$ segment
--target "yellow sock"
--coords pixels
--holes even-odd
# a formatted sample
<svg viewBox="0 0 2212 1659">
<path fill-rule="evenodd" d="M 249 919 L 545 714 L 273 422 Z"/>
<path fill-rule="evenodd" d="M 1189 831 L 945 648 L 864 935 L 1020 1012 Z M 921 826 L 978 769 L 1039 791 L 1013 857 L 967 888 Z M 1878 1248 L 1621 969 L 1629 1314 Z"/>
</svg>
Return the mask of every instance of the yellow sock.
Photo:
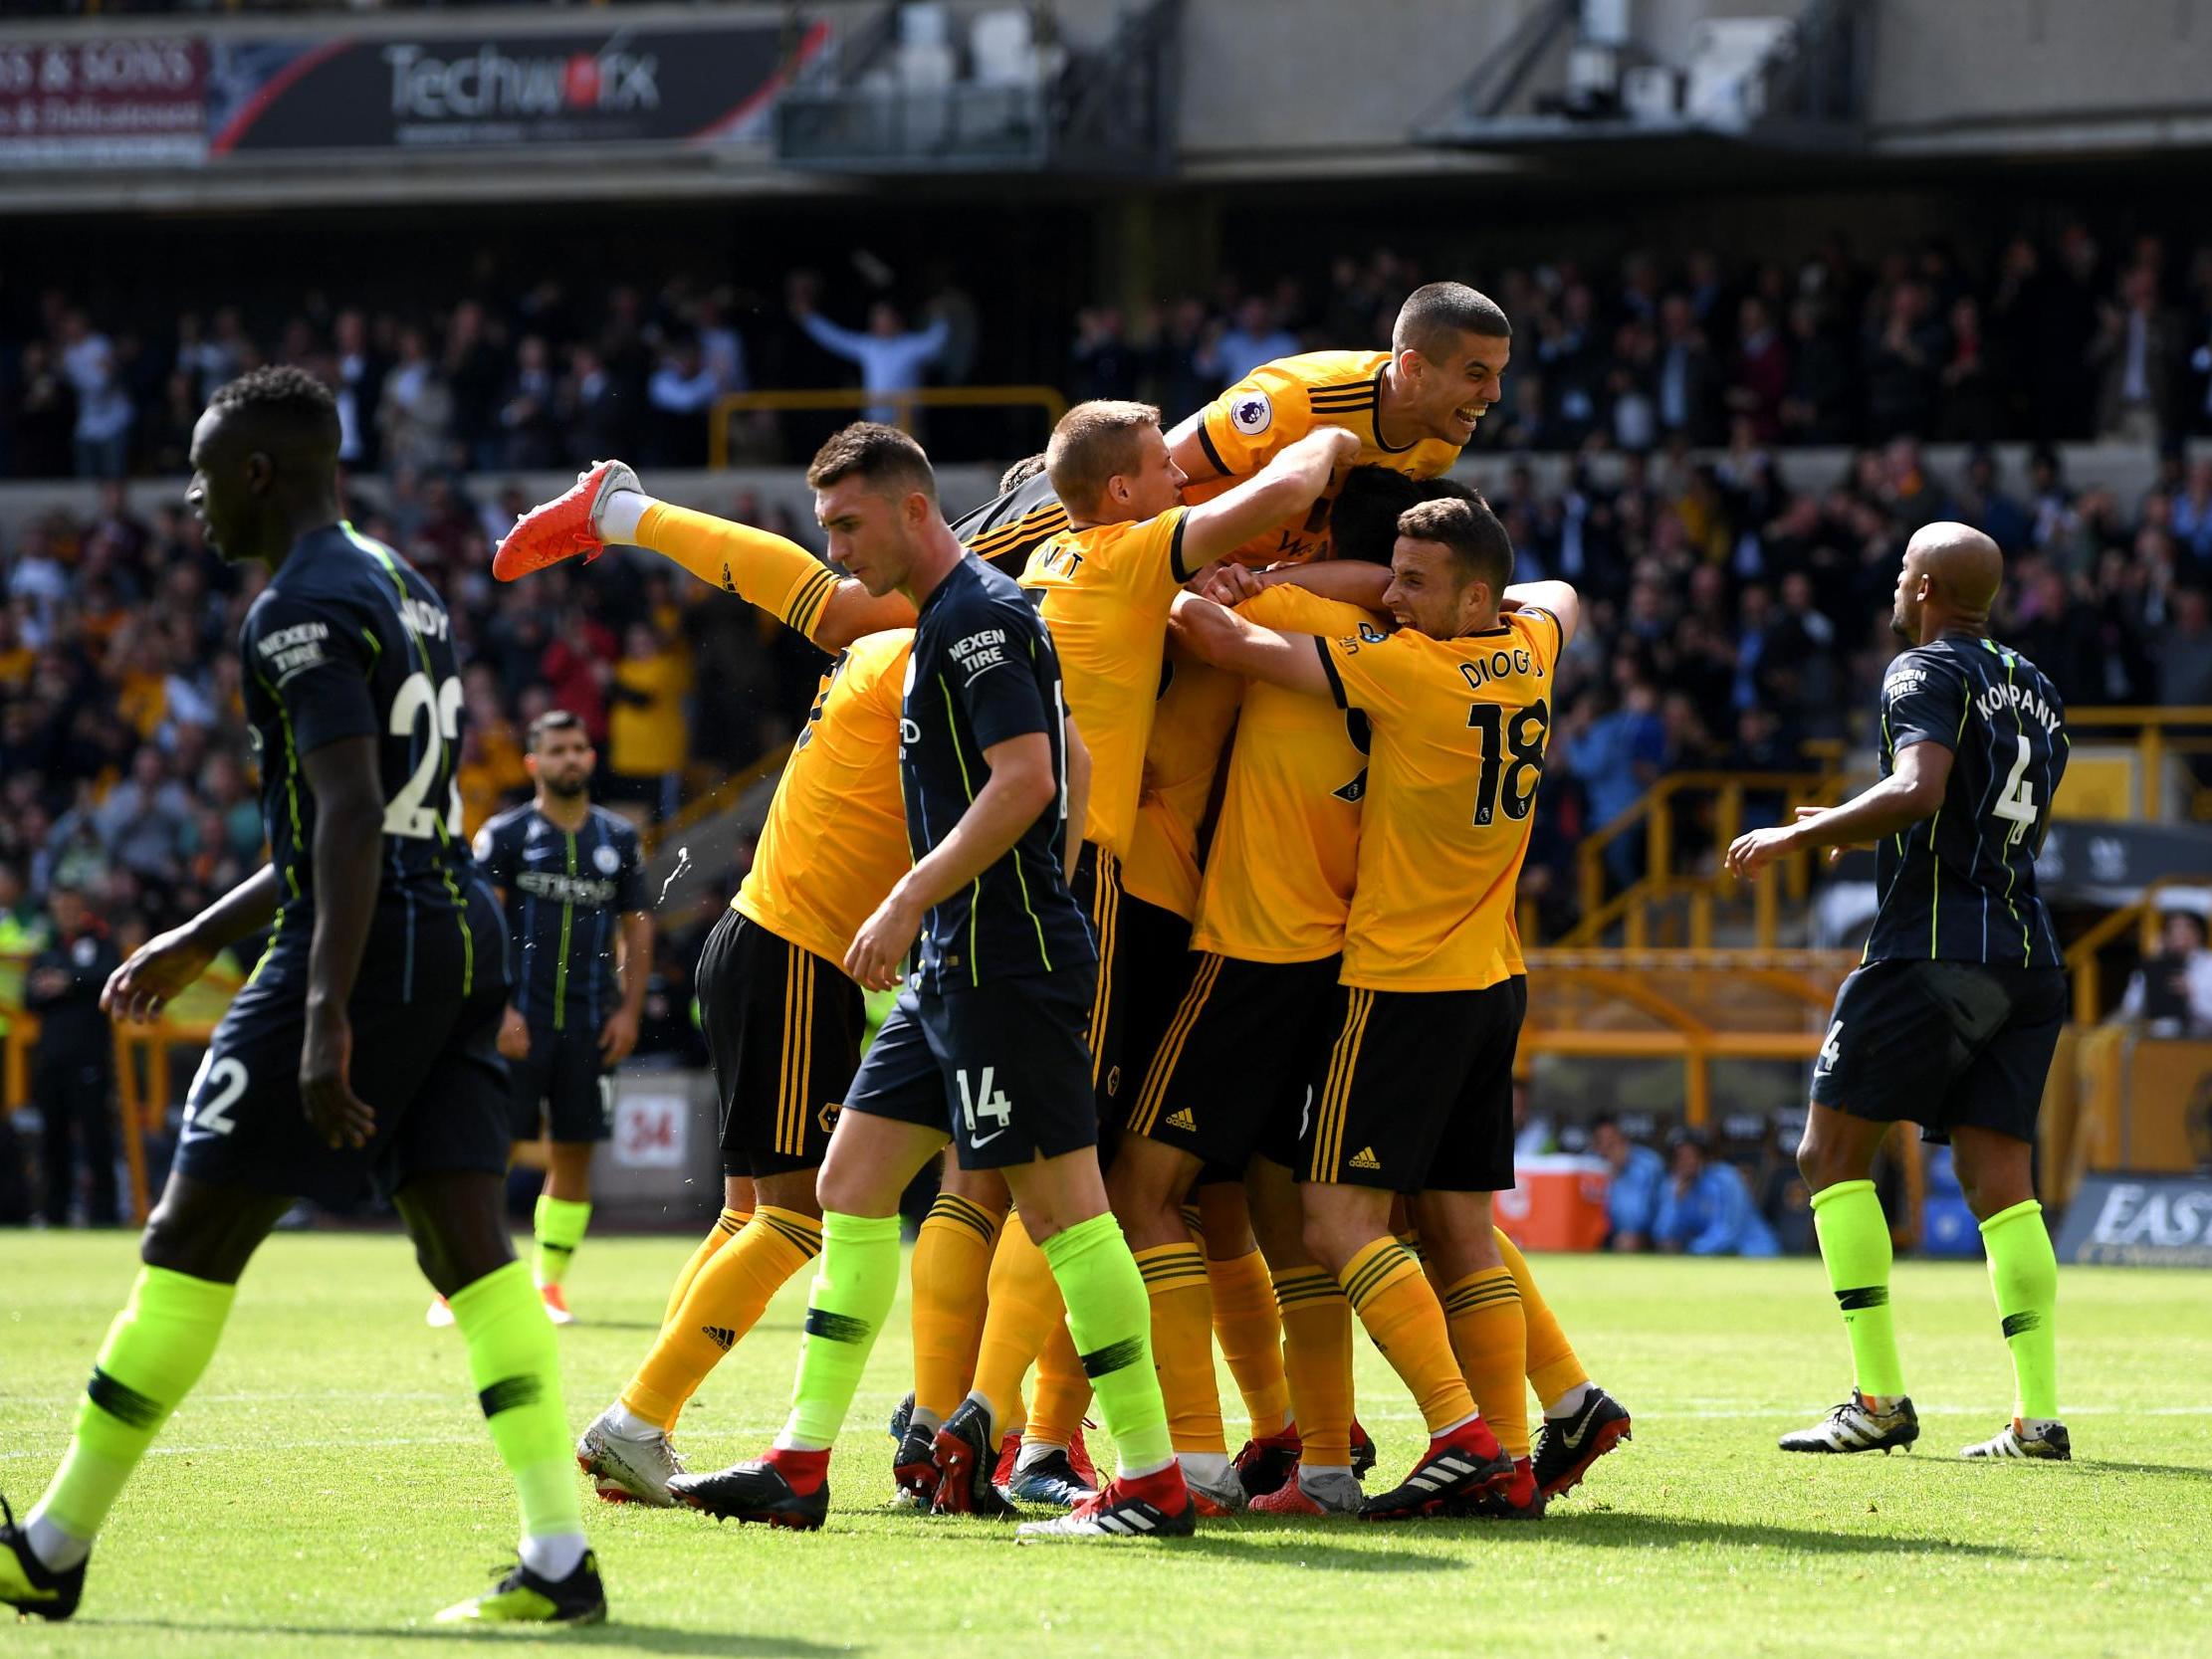
<svg viewBox="0 0 2212 1659">
<path fill-rule="evenodd" d="M 1064 1318 L 1058 1320 L 1036 1359 L 1034 1394 L 1021 1435 L 1024 1445 L 1037 1444 L 1065 1447 L 1071 1445 L 1092 1399 L 1092 1388 Z"/>
<path fill-rule="evenodd" d="M 973 1377 L 986 1315 L 988 1278 L 1000 1224 L 999 1217 L 965 1198 L 941 1192 L 919 1230 L 911 1264 L 912 1314 L 916 1406 L 943 1421 L 963 1400 Z"/>
<path fill-rule="evenodd" d="M 821 1222 L 798 1212 L 762 1205 L 739 1234 L 704 1267 L 690 1287 L 676 1317 L 664 1327 L 642 1364 L 619 1396 L 624 1407 L 649 1421 L 672 1427 L 688 1398 L 712 1368 L 753 1326 L 780 1287 L 821 1250 Z"/>
<path fill-rule="evenodd" d="M 1452 1349 L 1478 1408 L 1505 1450 L 1517 1459 L 1529 1456 L 1526 1366 L 1526 1331 L 1520 1295 L 1510 1270 L 1502 1266 L 1470 1274 L 1447 1289 L 1443 1302 Z"/>
<path fill-rule="evenodd" d="M 1064 1305 L 1047 1261 L 1015 1213 L 1006 1217 L 989 1273 L 989 1306 L 980 1341 L 972 1391 L 987 1400 L 1001 1425 L 1016 1411 L 1023 1377 L 1056 1329 L 1064 1329 Z"/>
<path fill-rule="evenodd" d="M 645 510 L 635 533 L 635 543 L 670 558 L 701 579 L 762 608 L 800 633 L 810 635 L 839 580 L 836 573 L 805 548 L 778 535 L 661 501 Z"/>
<path fill-rule="evenodd" d="M 1250 1438 L 1258 1440 L 1281 1432 L 1289 1419 L 1289 1395 L 1283 1356 L 1283 1331 L 1263 1254 L 1256 1249 L 1230 1260 L 1208 1260 L 1207 1269 L 1212 1294 L 1214 1334 L 1236 1381 L 1250 1421 Z"/>
<path fill-rule="evenodd" d="M 1476 1414 L 1472 1396 L 1453 1354 L 1443 1311 L 1415 1256 L 1396 1238 L 1385 1236 L 1360 1249 L 1338 1276 L 1353 1309 L 1376 1346 L 1410 1389 L 1432 1435 Z"/>
<path fill-rule="evenodd" d="M 1291 1408 L 1302 1438 L 1301 1460 L 1314 1467 L 1348 1468 L 1351 1462 L 1350 1437 L 1354 1406 L 1351 1307 L 1335 1277 L 1319 1266 L 1290 1269 L 1274 1276 L 1273 1285 L 1283 1333 L 1283 1356 Z"/>
<path fill-rule="evenodd" d="M 1589 1381 L 1589 1375 L 1536 1283 L 1520 1250 L 1501 1230 L 1492 1229 L 1503 1261 L 1512 1275 L 1520 1295 L 1526 1326 L 1526 1375 L 1539 1403 L 1547 1409 L 1570 1389 Z"/>
<path fill-rule="evenodd" d="M 1176 1451 L 1227 1454 L 1213 1355 L 1211 1287 L 1205 1259 L 1198 1245 L 1178 1242 L 1133 1253 L 1150 1301 L 1153 1356 L 1167 1410 L 1171 1441 Z"/>
<path fill-rule="evenodd" d="M 663 1326 L 674 1319 L 691 1285 L 704 1267 L 751 1220 L 751 1212 L 724 1207 L 712 1228 L 680 1271 L 673 1285 L 664 1311 Z"/>
</svg>

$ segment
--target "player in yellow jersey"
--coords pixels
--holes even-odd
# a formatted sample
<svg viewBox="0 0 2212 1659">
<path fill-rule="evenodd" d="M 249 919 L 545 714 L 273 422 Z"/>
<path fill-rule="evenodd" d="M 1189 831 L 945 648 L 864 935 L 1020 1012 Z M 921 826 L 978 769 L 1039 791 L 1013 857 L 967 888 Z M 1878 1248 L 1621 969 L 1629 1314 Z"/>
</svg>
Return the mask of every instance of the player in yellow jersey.
<svg viewBox="0 0 2212 1659">
<path fill-rule="evenodd" d="M 819 643 L 843 646 L 823 680 L 772 800 L 750 872 L 702 950 L 697 980 L 704 1028 L 717 1080 L 725 1179 L 724 1210 L 673 1286 L 660 1335 L 620 1395 L 585 1431 L 576 1454 L 605 1497 L 669 1506 L 668 1478 L 683 1468 L 667 1439 L 685 1402 L 719 1359 L 745 1335 L 777 1289 L 821 1248 L 815 1177 L 858 1056 L 864 1021 L 861 991 L 839 965 L 854 934 L 910 864 L 897 760 L 900 704 L 913 630 L 903 627 L 844 641 L 842 631 L 874 613 L 874 601 L 792 543 L 645 497 L 628 468 L 605 462 L 586 476 L 567 509 L 527 516 L 501 547 L 499 569 L 541 568 L 552 545 L 587 554 L 611 540 L 658 548 L 724 589 L 767 598 L 767 607 Z M 781 569 L 795 553 L 810 567 Z"/>
<path fill-rule="evenodd" d="M 1525 1327 L 1490 1221 L 1490 1192 L 1512 1185 L 1510 1073 L 1527 987 L 1511 913 L 1549 730 L 1554 666 L 1579 617 L 1579 600 L 1566 583 L 1533 583 L 1507 593 L 1513 554 L 1503 528 L 1481 504 L 1439 499 L 1412 508 L 1400 518 L 1386 603 L 1398 630 L 1368 624 L 1332 638 L 1300 638 L 1258 626 L 1203 599 L 1186 600 L 1178 615 L 1190 643 L 1210 660 L 1366 717 L 1371 738 L 1362 827 L 1330 1052 L 1296 1150 L 1305 1239 L 1422 1406 L 1432 1446 L 1401 1487 L 1361 1505 L 1368 1518 L 1397 1519 L 1458 1508 L 1522 1515 L 1542 1513 L 1531 1470 L 1506 1455 L 1476 1409 L 1470 1374 L 1486 1397 L 1507 1395 L 1489 1373 L 1510 1374 L 1512 1399 L 1524 1402 Z M 1444 1292 L 1441 1300 L 1418 1261 L 1389 1231 L 1392 1195 L 1418 1190 L 1415 1213 Z M 1467 1316 L 1455 1334 L 1446 1303 Z"/>
<path fill-rule="evenodd" d="M 1058 422 L 1046 453 L 1045 482 L 1069 516 L 1070 526 L 1036 548 L 1020 580 L 1050 628 L 1060 660 L 1068 706 L 1091 751 L 1092 779 L 1081 852 L 1069 884 L 1090 922 L 1100 956 L 1099 982 L 1087 1032 L 1102 1115 L 1124 1081 L 1119 1055 L 1122 975 L 1118 972 L 1119 865 L 1133 843 L 1144 761 L 1160 686 L 1168 612 L 1177 592 L 1200 568 L 1226 555 L 1269 523 L 1311 507 L 1357 444 L 1347 433 L 1328 429 L 1288 447 L 1248 481 L 1194 509 L 1181 505 L 1184 476 L 1169 458 L 1157 408 L 1135 403 L 1095 402 L 1078 405 Z M 1012 1400 L 1025 1372 L 1060 1323 L 1059 1308 L 1017 1217 L 1007 1223 L 1000 1244 L 970 1396 L 995 1402 Z M 937 1507 L 957 1508 L 966 1497 L 957 1486 L 939 1485 Z M 919 1429 L 907 1434 L 919 1451 Z"/>
<path fill-rule="evenodd" d="M 1482 415 L 1498 400 L 1511 349 L 1511 324 L 1496 304 L 1466 285 L 1439 281 L 1417 289 L 1400 308 L 1389 351 L 1326 351 L 1286 357 L 1262 365 L 1203 409 L 1180 422 L 1169 435 L 1170 453 L 1191 482 L 1185 499 L 1198 501 L 1250 475 L 1290 445 L 1321 427 L 1341 428 L 1358 439 L 1356 464 L 1381 466 L 1416 479 L 1438 477 L 1452 468 Z M 1240 561 L 1257 565 L 1317 558 L 1327 548 L 1330 500 L 1325 498 L 1239 549 Z"/>
</svg>

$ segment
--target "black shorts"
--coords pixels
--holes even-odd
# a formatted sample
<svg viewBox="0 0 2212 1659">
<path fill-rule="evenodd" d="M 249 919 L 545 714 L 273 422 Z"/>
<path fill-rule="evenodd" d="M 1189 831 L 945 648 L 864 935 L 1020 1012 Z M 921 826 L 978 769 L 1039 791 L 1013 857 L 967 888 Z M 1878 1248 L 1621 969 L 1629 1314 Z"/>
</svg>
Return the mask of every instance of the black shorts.
<svg viewBox="0 0 2212 1659">
<path fill-rule="evenodd" d="M 844 1109 L 950 1132 L 963 1169 L 998 1168 L 1096 1146 L 1099 1125 L 1091 1084 L 1091 1056 L 1083 1040 L 1094 997 L 1093 972 L 1087 967 L 1016 976 L 932 994 L 907 988 L 881 1027 L 846 1096 Z"/>
<path fill-rule="evenodd" d="M 1839 991 L 1826 1039 L 1813 1071 L 1812 1102 L 1873 1122 L 1917 1122 L 1927 1141 L 1946 1142 L 1956 1127 L 1978 1127 L 2031 1142 L 2058 1038 L 2071 1008 L 2065 970 L 1952 961 L 1886 959 L 1866 964 L 1847 977 Z"/>
<path fill-rule="evenodd" d="M 1082 846 L 1069 888 L 1090 927 L 1098 958 L 1095 983 L 1082 1034 L 1090 1056 L 1096 1111 L 1103 1121 L 1123 1085 L 1124 976 L 1121 971 L 1121 921 L 1125 908 L 1118 857 L 1088 840 Z"/>
<path fill-rule="evenodd" d="M 716 1078 L 724 1173 L 735 1176 L 771 1176 L 818 1167 L 859 1061 L 865 1022 L 864 993 L 839 967 L 732 910 L 715 926 L 702 950 L 696 973 L 701 1019 Z"/>
<path fill-rule="evenodd" d="M 1312 1115 L 1300 1129 L 1298 1178 L 1322 1184 L 1354 1184 L 1399 1190 L 1497 1191 L 1514 1186 L 1511 1076 L 1527 995 L 1526 976 L 1515 976 L 1483 989 L 1424 992 L 1339 988 L 1329 1028 L 1333 1033 Z"/>
<path fill-rule="evenodd" d="M 496 1042 L 510 991 L 504 974 L 505 931 L 496 907 L 478 883 L 468 908 L 469 943 L 449 921 L 423 922 L 406 945 L 378 918 L 348 1009 L 351 1028 L 350 1088 L 375 1114 L 374 1132 L 366 1147 L 332 1149 L 304 1115 L 298 1084 L 305 1031 L 306 947 L 268 960 L 229 1005 L 190 1086 L 174 1168 L 193 1179 L 339 1205 L 397 1191 L 422 1172 L 505 1171 L 510 1155 L 511 1085 Z"/>
<path fill-rule="evenodd" d="M 508 1061 L 512 1086 L 511 1134 L 516 1141 L 535 1141 L 545 1130 L 555 1142 L 593 1142 L 610 1139 L 612 1124 L 612 1077 L 600 1060 L 597 1030 L 586 1020 L 574 1019 L 557 1032 L 551 1024 L 531 1022 L 527 1057 Z"/>
<path fill-rule="evenodd" d="M 1128 1118 L 1143 1080 L 1189 982 L 1193 960 L 1190 922 L 1176 913 L 1125 894 L 1120 904 L 1113 977 L 1123 987 L 1119 1055 L 1120 1078 L 1111 1094 L 1119 1118 Z"/>
<path fill-rule="evenodd" d="M 1301 1118 L 1315 1073 L 1336 1030 L 1331 1021 L 1341 957 L 1294 963 L 1268 963 L 1195 952 L 1171 1019 L 1128 1116 L 1128 1132 L 1192 1154 L 1218 1169 L 1240 1171 L 1255 1152 L 1289 1164 L 1295 1159 Z"/>
</svg>

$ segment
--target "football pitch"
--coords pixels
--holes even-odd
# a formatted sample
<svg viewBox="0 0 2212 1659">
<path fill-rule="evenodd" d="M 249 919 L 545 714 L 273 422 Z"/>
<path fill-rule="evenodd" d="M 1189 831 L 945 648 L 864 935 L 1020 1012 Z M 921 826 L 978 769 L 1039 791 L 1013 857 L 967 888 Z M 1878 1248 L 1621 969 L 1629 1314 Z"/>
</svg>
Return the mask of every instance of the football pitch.
<svg viewBox="0 0 2212 1659">
<path fill-rule="evenodd" d="M 1536 1258 L 1535 1269 L 1594 1375 L 1634 1409 L 1637 1436 L 1539 1524 L 1213 1522 L 1184 1544 L 1016 1548 L 1004 1523 L 925 1521 L 888 1507 L 890 1445 L 881 1425 L 907 1383 L 904 1305 L 879 1347 L 831 1477 L 838 1507 L 819 1535 L 717 1526 L 693 1514 L 586 1505 L 610 1596 L 610 1624 L 539 1638 L 432 1628 L 432 1611 L 481 1587 L 512 1553 L 515 1511 L 468 1385 L 459 1339 L 421 1324 L 426 1292 L 397 1236 L 279 1236 L 247 1275 L 221 1350 L 122 1498 L 94 1555 L 84 1608 L 73 1623 L 0 1628 L 0 1655 L 417 1655 L 477 1643 L 658 1655 L 1906 1655 L 2057 1656 L 2212 1653 L 2212 1276 L 2073 1268 L 2062 1275 L 2062 1393 L 2079 1460 L 2071 1465 L 1961 1465 L 1955 1449 L 1996 1429 L 2010 1406 L 2009 1370 L 1980 1265 L 1899 1264 L 1893 1301 L 1924 1435 L 1914 1456 L 1792 1459 L 1772 1449 L 1776 1433 L 1809 1422 L 1848 1386 L 1844 1344 L 1818 1263 Z M 22 1514 L 55 1466 L 92 1356 L 134 1269 L 128 1235 L 16 1234 L 0 1238 L 0 1486 Z M 581 1324 L 561 1333 L 567 1405 L 576 1428 L 612 1396 L 649 1339 L 690 1238 L 588 1239 L 569 1280 Z M 699 1393 L 678 1437 L 695 1468 L 754 1454 L 781 1421 L 805 1292 L 797 1281 Z M 1416 1453 L 1421 1425 L 1385 1364 L 1360 1339 L 1361 1411 L 1394 1478 Z M 1232 1447 L 1242 1421 L 1223 1370 Z"/>
</svg>

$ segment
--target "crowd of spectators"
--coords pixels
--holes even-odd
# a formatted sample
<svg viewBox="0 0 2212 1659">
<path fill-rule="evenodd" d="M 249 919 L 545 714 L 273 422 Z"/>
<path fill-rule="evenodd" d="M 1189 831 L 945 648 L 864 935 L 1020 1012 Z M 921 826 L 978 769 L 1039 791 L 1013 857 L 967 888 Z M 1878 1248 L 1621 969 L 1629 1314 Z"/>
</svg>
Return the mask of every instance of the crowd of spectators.
<svg viewBox="0 0 2212 1659">
<path fill-rule="evenodd" d="M 1071 398 L 1144 396 L 1180 416 L 1266 358 L 1303 349 L 1381 345 L 1403 295 L 1438 275 L 1468 276 L 1493 294 L 1517 325 L 1505 403 L 1477 429 L 1478 451 L 1655 453 L 1680 443 L 1702 448 L 2107 438 L 2168 445 L 2212 430 L 2212 243 L 2182 257 L 2155 235 L 2107 248 L 2079 222 L 2044 240 L 2023 234 L 1971 264 L 1940 241 L 1858 256 L 1838 237 L 1798 258 L 1729 263 L 1705 251 L 1671 262 L 1633 252 L 1608 269 L 1574 263 L 1447 272 L 1386 250 L 1336 258 L 1324 278 L 1223 276 L 1209 293 L 1176 296 L 1135 318 L 1109 304 L 1082 308 L 1066 324 L 1064 351 L 1010 337 L 991 340 L 995 376 L 1060 385 Z M 981 346 L 980 304 L 942 263 L 909 278 L 856 254 L 857 280 L 826 306 L 817 274 L 790 272 L 778 297 L 687 276 L 589 291 L 554 277 L 509 286 L 463 283 L 461 297 L 407 311 L 377 309 L 296 286 L 261 309 L 220 302 L 154 314 L 97 317 L 60 290 L 45 295 L 0 337 L 0 477 L 177 475 L 203 396 L 227 376 L 263 360 L 300 361 L 328 379 L 341 400 L 347 462 L 358 469 L 553 469 L 613 451 L 657 465 L 699 465 L 708 455 L 709 409 L 726 392 L 859 384 L 888 415 L 902 390 L 972 379 Z M 737 452 L 768 460 L 801 460 L 811 423 L 735 422 Z M 989 425 L 944 435 L 990 446 L 999 433 Z"/>
</svg>

